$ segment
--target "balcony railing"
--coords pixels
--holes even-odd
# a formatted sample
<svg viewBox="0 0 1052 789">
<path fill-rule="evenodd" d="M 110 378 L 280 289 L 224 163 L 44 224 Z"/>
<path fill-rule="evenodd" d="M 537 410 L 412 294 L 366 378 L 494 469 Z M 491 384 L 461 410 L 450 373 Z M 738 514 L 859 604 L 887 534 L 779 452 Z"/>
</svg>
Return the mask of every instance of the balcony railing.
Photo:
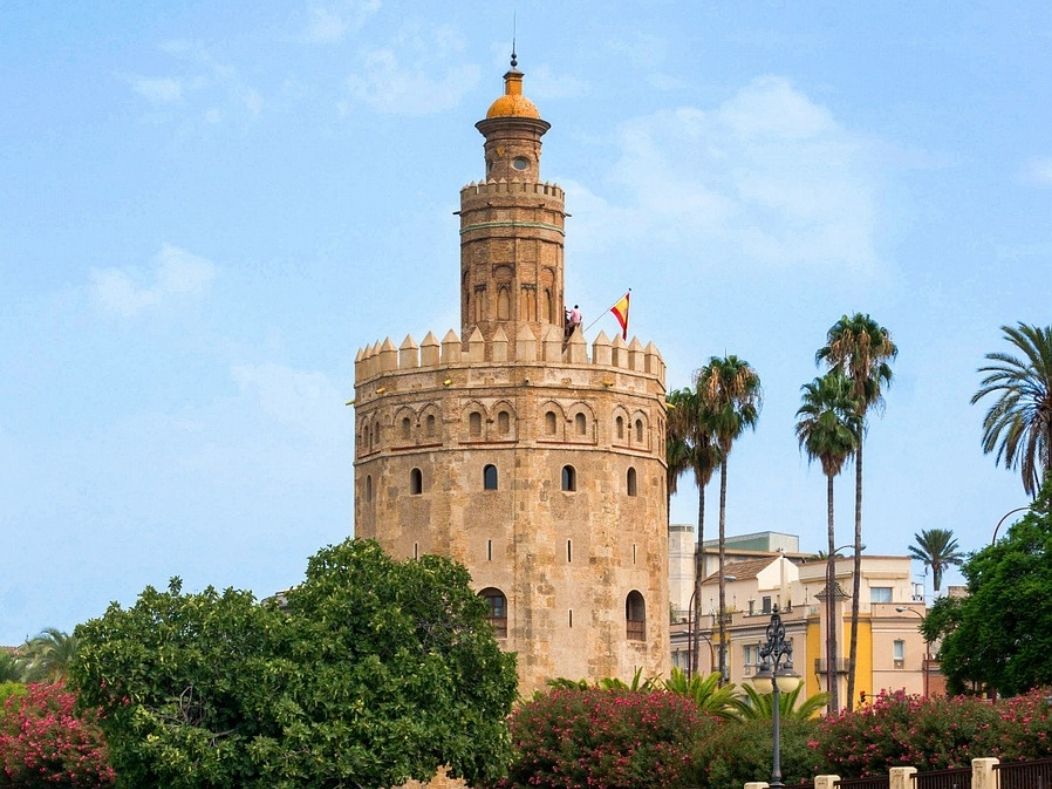
<svg viewBox="0 0 1052 789">
<path fill-rule="evenodd" d="M 626 635 L 627 639 L 632 640 L 644 641 L 646 636 L 645 633 L 645 621 L 638 621 L 628 620 L 626 623 Z"/>
<path fill-rule="evenodd" d="M 849 779 L 841 779 L 835 783 L 835 787 L 842 789 L 889 789 L 890 784 L 890 780 L 888 776 L 873 776 L 873 777 Z"/>
<path fill-rule="evenodd" d="M 963 768 L 947 769 L 922 773 L 916 773 L 911 776 L 914 789 L 972 789 L 972 767 Z"/>
<path fill-rule="evenodd" d="M 850 665 L 850 660 L 845 658 L 837 658 L 835 661 L 834 669 L 837 674 L 847 675 Z M 826 660 L 822 658 L 816 658 L 814 662 L 814 672 L 824 677 L 827 673 L 827 668 L 828 664 Z"/>
<path fill-rule="evenodd" d="M 1052 758 L 1048 758 L 1024 763 L 1005 763 L 994 765 L 994 770 L 998 773 L 1000 789 L 1052 789 Z"/>
</svg>

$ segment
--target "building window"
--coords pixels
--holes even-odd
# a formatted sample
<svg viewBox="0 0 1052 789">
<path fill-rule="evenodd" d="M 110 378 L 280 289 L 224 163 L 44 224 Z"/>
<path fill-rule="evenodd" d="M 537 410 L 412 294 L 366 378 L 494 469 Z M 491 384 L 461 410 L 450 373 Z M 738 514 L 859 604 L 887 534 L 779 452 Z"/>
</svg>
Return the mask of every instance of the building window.
<svg viewBox="0 0 1052 789">
<path fill-rule="evenodd" d="M 582 412 L 575 415 L 574 421 L 576 433 L 580 436 L 585 436 L 587 427 L 585 415 Z"/>
<path fill-rule="evenodd" d="M 561 475 L 561 487 L 563 491 L 569 492 L 573 492 L 577 490 L 576 471 L 572 466 L 567 465 L 563 467 Z"/>
<path fill-rule="evenodd" d="M 556 435 L 557 419 L 555 412 L 551 411 L 548 411 L 545 416 L 545 430 L 547 435 Z"/>
<path fill-rule="evenodd" d="M 481 436 L 482 419 L 480 413 L 476 412 L 472 412 L 469 417 L 469 433 L 471 437 L 477 437 Z"/>
<path fill-rule="evenodd" d="M 493 550 L 492 549 L 492 539 L 487 539 L 487 560 L 492 561 Z"/>
<path fill-rule="evenodd" d="M 413 551 L 413 556 L 414 560 L 419 558 L 419 548 L 418 543 L 414 542 Z"/>
<path fill-rule="evenodd" d="M 410 495 L 418 495 L 422 493 L 422 471 L 418 468 L 413 468 L 410 473 Z"/>
<path fill-rule="evenodd" d="M 633 497 L 637 495 L 637 474 L 634 467 L 630 467 L 627 472 L 627 495 Z"/>
<path fill-rule="evenodd" d="M 411 436 L 411 419 L 408 417 L 404 417 L 401 421 L 401 439 L 408 440 Z"/>
<path fill-rule="evenodd" d="M 899 669 L 904 668 L 905 658 L 905 641 L 901 640 L 895 640 L 893 643 L 893 652 L 894 668 Z"/>
<path fill-rule="evenodd" d="M 573 613 L 572 609 L 568 609 L 568 625 L 572 630 L 573 624 Z"/>
<path fill-rule="evenodd" d="M 760 662 L 759 653 L 759 646 L 747 644 L 743 646 L 743 661 L 745 674 L 750 675 L 755 671 Z"/>
<path fill-rule="evenodd" d="M 762 596 L 762 613 L 767 615 L 771 614 L 772 610 L 772 600 L 770 596 Z"/>
<path fill-rule="evenodd" d="M 634 566 L 637 561 L 637 545 L 633 543 L 632 548 L 632 562 Z"/>
<path fill-rule="evenodd" d="M 615 421 L 616 436 L 618 440 L 623 440 L 624 436 L 624 420 L 622 416 L 618 416 Z"/>
<path fill-rule="evenodd" d="M 428 415 L 426 419 L 426 433 L 428 437 L 434 437 L 436 433 L 436 419 L 434 415 Z"/>
<path fill-rule="evenodd" d="M 633 590 L 626 598 L 626 635 L 629 640 L 645 640 L 646 635 L 645 630 L 646 617 L 645 612 L 645 602 L 643 596 L 637 591 Z"/>
<path fill-rule="evenodd" d="M 380 438 L 380 427 L 379 422 L 374 422 L 372 428 L 372 446 L 379 446 Z"/>
<path fill-rule="evenodd" d="M 480 597 L 485 601 L 488 607 L 488 620 L 493 629 L 495 636 L 499 638 L 507 638 L 507 600 L 505 596 L 498 588 L 487 588 L 478 593 Z"/>
<path fill-rule="evenodd" d="M 498 473 L 495 465 L 489 464 L 484 467 L 483 472 L 483 476 L 484 490 L 498 490 Z"/>
<path fill-rule="evenodd" d="M 510 414 L 506 411 L 501 411 L 498 415 L 498 432 L 502 435 L 508 435 L 510 432 Z"/>
<path fill-rule="evenodd" d="M 871 587 L 870 590 L 871 598 L 871 602 L 876 603 L 891 603 L 893 600 L 892 595 L 893 587 Z"/>
<path fill-rule="evenodd" d="M 644 438 L 643 423 L 641 419 L 637 419 L 635 423 L 635 440 L 637 444 L 643 444 Z"/>
<path fill-rule="evenodd" d="M 572 540 L 568 539 L 566 542 L 566 554 L 568 563 L 572 563 Z"/>
</svg>

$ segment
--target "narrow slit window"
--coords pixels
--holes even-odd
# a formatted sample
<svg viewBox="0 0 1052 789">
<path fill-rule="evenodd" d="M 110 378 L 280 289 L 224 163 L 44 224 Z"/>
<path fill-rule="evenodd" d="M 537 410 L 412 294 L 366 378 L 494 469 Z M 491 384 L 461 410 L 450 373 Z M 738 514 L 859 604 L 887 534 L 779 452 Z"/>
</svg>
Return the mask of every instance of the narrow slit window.
<svg viewBox="0 0 1052 789">
<path fill-rule="evenodd" d="M 633 497 L 637 496 L 637 474 L 634 467 L 630 467 L 627 472 L 627 495 Z"/>
<path fill-rule="evenodd" d="M 493 554 L 492 543 L 492 539 L 487 539 L 487 560 L 492 562 Z"/>
<path fill-rule="evenodd" d="M 418 543 L 414 542 L 413 551 L 413 555 L 414 559 L 418 559 L 419 557 L 419 548 Z"/>
<path fill-rule="evenodd" d="M 552 411 L 548 411 L 545 416 L 545 430 L 547 435 L 556 435 L 557 419 L 556 414 Z"/>
<path fill-rule="evenodd" d="M 637 419 L 635 423 L 635 442 L 638 444 L 642 444 L 644 440 L 644 430 L 643 423 L 641 419 Z"/>
<path fill-rule="evenodd" d="M 428 437 L 434 437 L 436 433 L 436 419 L 434 415 L 428 415 L 426 419 L 426 432 Z"/>
<path fill-rule="evenodd" d="M 411 436 L 411 419 L 408 417 L 404 417 L 401 421 L 401 439 L 408 440 Z"/>
<path fill-rule="evenodd" d="M 472 412 L 469 417 L 469 433 L 471 437 L 477 437 L 481 436 L 482 424 L 482 418 L 480 412 Z"/>
<path fill-rule="evenodd" d="M 633 543 L 632 548 L 632 560 L 634 566 L 637 561 L 637 545 Z"/>
<path fill-rule="evenodd" d="M 505 436 L 510 433 L 510 414 L 506 411 L 501 411 L 498 415 L 498 430 L 499 434 Z"/>
<path fill-rule="evenodd" d="M 573 628 L 573 613 L 572 609 L 568 609 L 568 624 L 569 628 Z"/>
<path fill-rule="evenodd" d="M 568 563 L 572 563 L 573 555 L 572 540 L 568 539 L 566 542 L 566 555 Z"/>
<path fill-rule="evenodd" d="M 422 471 L 418 468 L 413 468 L 410 473 L 410 495 L 420 495 L 423 489 L 422 476 Z"/>
<path fill-rule="evenodd" d="M 615 421 L 615 425 L 616 435 L 617 439 L 622 440 L 624 439 L 624 420 L 622 416 L 618 416 Z"/>
</svg>

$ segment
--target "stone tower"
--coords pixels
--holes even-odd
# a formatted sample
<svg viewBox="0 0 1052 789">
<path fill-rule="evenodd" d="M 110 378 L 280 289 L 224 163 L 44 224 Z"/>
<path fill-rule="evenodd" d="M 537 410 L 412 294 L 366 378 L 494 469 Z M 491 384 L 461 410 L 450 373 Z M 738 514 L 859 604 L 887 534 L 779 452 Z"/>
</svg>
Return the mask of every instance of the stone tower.
<svg viewBox="0 0 1052 789">
<path fill-rule="evenodd" d="M 461 189 L 461 336 L 451 330 L 440 340 L 429 332 L 419 345 L 408 335 L 398 348 L 389 338 L 360 350 L 356 358 L 355 535 L 378 540 L 395 558 L 441 553 L 465 564 L 490 607 L 491 623 L 503 648 L 518 653 L 520 689 L 526 695 L 552 677 L 630 677 L 638 667 L 647 675 L 666 673 L 668 657 L 668 607 L 665 448 L 665 366 L 655 346 L 599 333 L 589 349 L 579 328 L 567 341 L 563 336 L 564 190 L 540 180 L 541 137 L 550 127 L 522 91 L 523 76 L 513 58 L 504 91 L 477 126 L 484 137 L 486 179 Z"/>
</svg>

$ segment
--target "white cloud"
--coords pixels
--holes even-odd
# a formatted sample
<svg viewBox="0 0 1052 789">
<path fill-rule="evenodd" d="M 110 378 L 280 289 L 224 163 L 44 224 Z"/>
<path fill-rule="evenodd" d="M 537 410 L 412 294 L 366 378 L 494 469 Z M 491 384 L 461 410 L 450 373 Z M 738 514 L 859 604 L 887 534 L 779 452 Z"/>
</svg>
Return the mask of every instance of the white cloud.
<svg viewBox="0 0 1052 789">
<path fill-rule="evenodd" d="M 341 42 L 348 33 L 357 32 L 380 7 L 380 0 L 347 0 L 343 2 L 321 3 L 312 3 L 307 10 L 307 22 L 302 38 L 310 43 L 331 44 Z"/>
<path fill-rule="evenodd" d="M 152 103 L 157 104 L 168 104 L 180 101 L 183 97 L 183 85 L 181 80 L 174 78 L 152 78 L 138 77 L 131 80 L 132 86 L 136 93 L 142 96 Z"/>
<path fill-rule="evenodd" d="M 863 271 L 876 265 L 875 228 L 879 187 L 876 144 L 842 127 L 828 109 L 814 102 L 784 78 L 769 76 L 756 79 L 715 109 L 684 108 L 665 110 L 627 122 L 620 128 L 610 178 L 617 199 L 603 199 L 577 183 L 566 184 L 576 223 L 575 237 L 586 252 L 637 244 L 650 250 L 692 250 L 691 258 L 722 264 L 841 266 Z"/>
<path fill-rule="evenodd" d="M 582 95 L 588 88 L 588 82 L 568 74 L 557 75 L 553 74 L 549 66 L 542 64 L 530 70 L 526 78 L 528 82 L 526 93 L 537 100 L 570 98 Z"/>
<path fill-rule="evenodd" d="M 320 372 L 298 370 L 274 363 L 236 365 L 231 370 L 231 376 L 238 386 L 242 395 L 258 403 L 260 410 L 268 417 L 317 441 L 328 442 L 337 437 L 342 441 L 351 421 L 339 391 L 327 375 Z"/>
<path fill-rule="evenodd" d="M 1052 157 L 1040 157 L 1032 159 L 1025 163 L 1022 172 L 1022 177 L 1025 182 L 1041 187 L 1052 187 Z"/>
<path fill-rule="evenodd" d="M 473 90 L 479 80 L 479 67 L 473 64 L 453 64 L 440 69 L 432 63 L 428 67 L 403 65 L 397 52 L 389 47 L 367 52 L 361 69 L 348 77 L 347 86 L 352 100 L 365 104 L 380 112 L 411 115 L 423 115 L 447 110 L 457 105 L 466 94 Z M 415 62 L 428 62 L 415 57 Z"/>
<path fill-rule="evenodd" d="M 90 276 L 90 288 L 93 299 L 104 310 L 126 317 L 134 317 L 147 310 L 172 301 L 200 296 L 207 292 L 215 278 L 216 268 L 212 262 L 166 243 L 155 257 L 151 268 L 147 273 L 140 269 L 116 268 L 92 269 Z"/>
</svg>

